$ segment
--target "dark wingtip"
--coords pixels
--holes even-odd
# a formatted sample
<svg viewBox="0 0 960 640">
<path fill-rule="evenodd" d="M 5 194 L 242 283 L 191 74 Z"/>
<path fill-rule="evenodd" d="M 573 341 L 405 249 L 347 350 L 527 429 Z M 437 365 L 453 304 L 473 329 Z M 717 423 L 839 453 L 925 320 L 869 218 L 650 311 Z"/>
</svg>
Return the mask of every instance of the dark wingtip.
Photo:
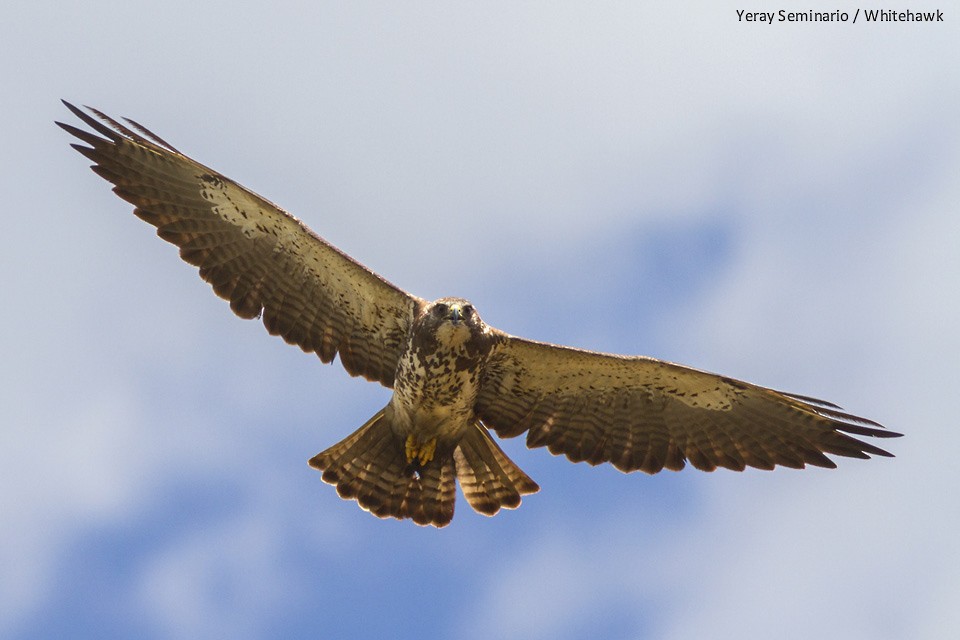
<svg viewBox="0 0 960 640">
<path fill-rule="evenodd" d="M 837 411 L 842 411 L 842 407 L 834 403 L 810 396 L 788 392 L 778 391 L 783 395 L 799 400 L 807 404 L 823 408 L 825 408 Z"/>
<path fill-rule="evenodd" d="M 879 422 L 846 412 L 839 405 L 809 396 L 784 392 L 778 392 L 787 397 L 801 402 L 818 414 L 835 422 L 835 428 L 840 431 L 869 437 L 884 438 L 890 438 L 903 437 L 902 433 L 889 430 Z M 893 455 L 886 452 L 877 455 Z"/>
<path fill-rule="evenodd" d="M 129 118 L 122 118 L 128 123 L 137 131 L 148 139 L 172 152 L 180 153 L 175 147 L 144 126 Z"/>
<path fill-rule="evenodd" d="M 121 137 L 117 132 L 106 125 L 102 122 L 85 112 L 80 108 L 62 99 L 61 102 L 80 120 L 100 134 L 111 140 L 116 141 Z M 84 107 L 96 115 L 102 115 L 97 110 L 90 107 Z M 63 126 L 60 122 L 56 124 Z"/>
<path fill-rule="evenodd" d="M 68 108 L 75 115 L 79 117 L 83 116 L 83 111 L 71 103 L 64 99 L 61 99 L 62 104 Z"/>
</svg>

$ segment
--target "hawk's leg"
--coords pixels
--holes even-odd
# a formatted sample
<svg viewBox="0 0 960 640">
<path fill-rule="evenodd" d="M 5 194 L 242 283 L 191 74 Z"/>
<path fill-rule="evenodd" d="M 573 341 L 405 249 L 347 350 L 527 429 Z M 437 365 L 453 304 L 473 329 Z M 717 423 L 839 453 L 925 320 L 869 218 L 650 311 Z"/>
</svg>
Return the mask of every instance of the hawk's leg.
<svg viewBox="0 0 960 640">
<path fill-rule="evenodd" d="M 407 461 L 417 469 L 422 468 L 433 459 L 436 450 L 437 438 L 432 438 L 422 443 L 418 442 L 414 434 L 409 434 L 405 443 L 405 452 Z"/>
</svg>

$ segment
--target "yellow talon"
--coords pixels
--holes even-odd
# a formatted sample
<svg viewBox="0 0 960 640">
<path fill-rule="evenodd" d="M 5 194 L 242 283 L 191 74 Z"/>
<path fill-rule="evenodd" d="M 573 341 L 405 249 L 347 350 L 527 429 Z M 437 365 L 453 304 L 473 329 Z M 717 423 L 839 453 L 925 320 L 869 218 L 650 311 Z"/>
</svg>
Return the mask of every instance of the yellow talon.
<svg viewBox="0 0 960 640">
<path fill-rule="evenodd" d="M 421 468 L 432 460 L 435 454 L 437 439 L 433 438 L 421 445 L 418 444 L 414 434 L 409 434 L 405 442 L 405 453 L 408 464 L 416 461 Z"/>
<path fill-rule="evenodd" d="M 413 434 L 409 434 L 407 438 L 405 444 L 405 452 L 406 458 L 408 463 L 411 463 L 417 456 L 417 448 L 414 436 Z"/>
<path fill-rule="evenodd" d="M 437 441 L 437 438 L 432 438 L 421 446 L 419 453 L 419 462 L 421 467 L 424 466 L 433 459 L 435 453 Z"/>
</svg>

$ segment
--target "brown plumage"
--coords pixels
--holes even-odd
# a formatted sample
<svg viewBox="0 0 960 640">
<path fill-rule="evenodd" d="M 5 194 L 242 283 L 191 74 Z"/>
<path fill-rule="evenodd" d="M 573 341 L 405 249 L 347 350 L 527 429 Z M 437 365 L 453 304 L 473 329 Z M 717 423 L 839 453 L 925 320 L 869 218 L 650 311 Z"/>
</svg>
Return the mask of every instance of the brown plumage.
<svg viewBox="0 0 960 640">
<path fill-rule="evenodd" d="M 701 470 L 816 466 L 836 467 L 826 454 L 862 458 L 892 455 L 853 436 L 885 438 L 900 435 L 821 400 L 777 391 L 647 357 L 604 354 L 520 339 L 486 325 L 468 301 L 451 297 L 429 302 L 399 289 L 320 238 L 282 209 L 220 174 L 196 162 L 132 120 L 125 125 L 91 108 L 89 114 L 64 102 L 95 134 L 64 123 L 56 123 L 84 143 L 71 145 L 94 162 L 93 171 L 115 185 L 115 193 L 135 206 L 134 213 L 157 228 L 158 236 L 180 247 L 180 254 L 242 318 L 261 317 L 268 331 L 330 363 L 338 353 L 345 370 L 394 389 L 390 402 L 357 431 L 309 461 L 340 494 L 380 517 L 408 518 L 419 524 L 446 525 L 453 518 L 456 482 L 473 508 L 487 515 L 519 506 L 522 495 L 537 492 L 538 486 L 503 453 L 486 429 L 508 438 L 527 432 L 527 444 L 594 465 L 607 461 L 623 471 L 681 470 L 687 461 Z"/>
</svg>

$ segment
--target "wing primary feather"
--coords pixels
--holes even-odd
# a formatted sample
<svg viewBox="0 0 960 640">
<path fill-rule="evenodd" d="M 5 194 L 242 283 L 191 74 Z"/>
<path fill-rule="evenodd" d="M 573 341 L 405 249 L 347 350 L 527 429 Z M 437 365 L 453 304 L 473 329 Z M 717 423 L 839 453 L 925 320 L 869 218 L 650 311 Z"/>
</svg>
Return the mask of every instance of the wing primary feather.
<svg viewBox="0 0 960 640">
<path fill-rule="evenodd" d="M 811 405 L 842 411 L 842 407 L 836 404 L 814 397 L 788 392 L 778 391 L 776 392 L 780 394 L 803 402 Z M 725 381 L 734 381 L 731 379 L 725 379 Z"/>
<path fill-rule="evenodd" d="M 72 104 L 64 100 L 60 100 L 72 113 L 86 124 L 108 139 L 116 142 L 123 138 L 118 133 Z"/>
<path fill-rule="evenodd" d="M 85 108 L 94 114 L 125 137 L 140 144 L 146 143 L 151 144 L 149 140 L 146 139 L 138 133 L 95 108 L 85 105 Z"/>
<path fill-rule="evenodd" d="M 800 401 L 806 405 L 808 409 L 837 423 L 836 429 L 848 432 L 871 437 L 886 438 L 903 437 L 901 433 L 891 431 L 876 421 L 846 412 L 839 405 L 808 396 L 786 392 L 776 391 L 781 395 Z"/>
<path fill-rule="evenodd" d="M 93 147 L 95 147 L 103 143 L 103 139 L 88 132 L 68 124 L 57 121 L 55 124 L 72 135 Z M 80 145 L 72 144 L 70 145 L 75 149 L 80 150 Z"/>
<path fill-rule="evenodd" d="M 153 132 L 144 126 L 129 118 L 124 118 L 124 120 L 151 141 L 163 147 L 172 152 L 179 154 L 180 153 L 175 147 Z"/>
</svg>

